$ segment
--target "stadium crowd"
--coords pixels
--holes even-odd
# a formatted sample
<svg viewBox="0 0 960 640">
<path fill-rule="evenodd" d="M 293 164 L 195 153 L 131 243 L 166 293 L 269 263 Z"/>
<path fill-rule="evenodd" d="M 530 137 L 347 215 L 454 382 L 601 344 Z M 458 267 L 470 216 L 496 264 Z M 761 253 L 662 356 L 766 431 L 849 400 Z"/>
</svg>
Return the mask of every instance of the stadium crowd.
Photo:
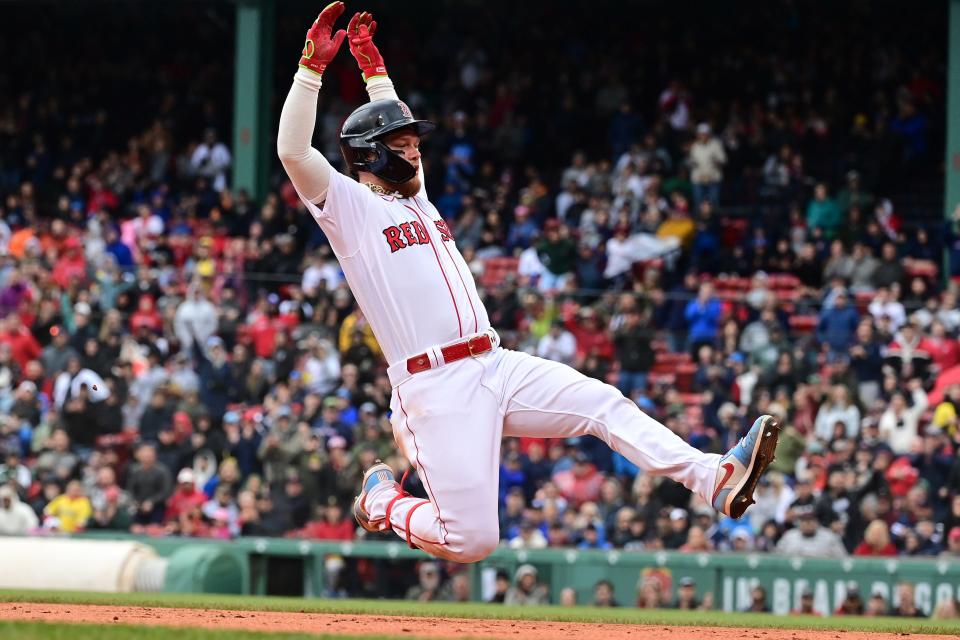
<svg viewBox="0 0 960 640">
<path fill-rule="evenodd" d="M 914 49 L 849 7 L 850 27 L 865 37 L 806 39 L 804 24 L 817 14 L 785 3 L 743 22 L 772 20 L 766 33 L 731 56 L 702 54 L 714 36 L 666 18 L 643 28 L 676 27 L 682 35 L 649 47 L 612 37 L 609 50 L 554 36 L 571 16 L 532 34 L 526 45 L 559 65 L 548 87 L 533 61 L 469 38 L 450 50 L 455 28 L 413 59 L 399 46 L 415 27 L 403 21 L 383 47 L 398 86 L 416 112 L 433 115 L 442 125 L 425 143 L 429 196 L 450 223 L 505 345 L 571 364 L 588 375 L 609 381 L 698 449 L 725 452 L 759 413 L 777 414 L 786 425 L 775 462 L 744 519 L 722 519 L 680 485 L 648 476 L 595 440 L 504 440 L 500 478 L 502 543 L 513 548 L 641 549 L 759 551 L 806 556 L 960 556 L 960 321 L 956 285 L 940 265 L 944 248 L 957 251 L 960 220 L 924 226 L 898 212 L 897 194 L 937 164 L 943 112 L 942 77 L 935 50 Z M 409 465 L 395 449 L 389 418 L 390 388 L 380 350 L 325 241 L 280 170 L 261 201 L 231 187 L 232 150 L 223 140 L 228 120 L 198 88 L 197 79 L 217 76 L 208 66 L 190 78 L 179 59 L 161 69 L 163 92 L 154 109 L 131 114 L 85 90 L 68 99 L 51 88 L 0 93 L 0 534 L 98 529 L 219 538 L 260 535 L 346 540 L 358 536 L 348 508 L 365 468 L 380 457 L 402 473 Z M 337 123 L 363 95 L 355 70 L 343 66 L 325 89 L 316 145 L 335 160 Z M 104 78 L 140 72 L 103 63 Z M 530 7 L 521 25 L 547 17 Z M 415 472 L 405 488 L 423 495 Z M 418 74 L 416 65 L 430 65 L 444 73 Z"/>
</svg>

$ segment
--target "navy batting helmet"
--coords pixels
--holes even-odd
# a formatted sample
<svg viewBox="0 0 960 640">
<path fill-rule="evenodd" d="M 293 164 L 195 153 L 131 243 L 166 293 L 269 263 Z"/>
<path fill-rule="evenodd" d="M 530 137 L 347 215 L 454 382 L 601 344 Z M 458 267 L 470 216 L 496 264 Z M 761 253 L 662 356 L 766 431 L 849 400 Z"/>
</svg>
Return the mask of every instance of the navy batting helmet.
<svg viewBox="0 0 960 640">
<path fill-rule="evenodd" d="M 416 175 L 416 169 L 399 154 L 391 150 L 380 140 L 387 135 L 404 128 L 410 128 L 419 136 L 424 136 L 435 128 L 434 124 L 428 121 L 414 119 L 408 106 L 400 100 L 387 99 L 370 102 L 356 109 L 344 122 L 340 135 L 340 146 L 347 166 L 352 173 L 367 171 L 391 183 L 399 184 L 408 181 Z"/>
</svg>

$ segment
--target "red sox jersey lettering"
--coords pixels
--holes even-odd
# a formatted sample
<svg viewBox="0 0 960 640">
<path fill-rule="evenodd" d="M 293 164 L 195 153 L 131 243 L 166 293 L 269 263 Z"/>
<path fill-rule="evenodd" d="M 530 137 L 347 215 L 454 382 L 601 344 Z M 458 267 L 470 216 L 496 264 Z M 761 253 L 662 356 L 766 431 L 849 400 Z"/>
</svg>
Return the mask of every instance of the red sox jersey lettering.
<svg viewBox="0 0 960 640">
<path fill-rule="evenodd" d="M 326 200 L 320 207 L 307 201 L 306 205 L 325 233 L 340 263 L 348 284 L 366 318 L 370 323 L 390 365 L 424 352 L 432 346 L 449 343 L 489 328 L 490 323 L 469 268 L 455 245 L 453 233 L 434 206 L 426 199 L 424 191 L 410 199 L 379 195 L 349 177 L 332 171 Z"/>
<path fill-rule="evenodd" d="M 388 227 L 382 231 L 386 239 L 392 253 L 404 248 L 415 245 L 424 245 L 429 244 L 430 240 L 425 228 L 418 220 Z"/>
</svg>

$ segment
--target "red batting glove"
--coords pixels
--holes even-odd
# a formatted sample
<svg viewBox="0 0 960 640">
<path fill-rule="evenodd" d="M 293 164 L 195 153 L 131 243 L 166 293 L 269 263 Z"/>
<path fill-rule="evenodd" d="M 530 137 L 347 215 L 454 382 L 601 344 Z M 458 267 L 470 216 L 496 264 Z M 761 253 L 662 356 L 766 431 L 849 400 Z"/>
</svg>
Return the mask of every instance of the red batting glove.
<svg viewBox="0 0 960 640">
<path fill-rule="evenodd" d="M 335 21 L 346 10 L 343 2 L 335 1 L 325 7 L 314 22 L 307 34 L 302 56 L 299 62 L 299 66 L 322 76 L 324 71 L 339 49 L 346 35 L 346 31 L 342 29 L 338 31 L 331 37 L 332 28 Z"/>
<path fill-rule="evenodd" d="M 374 77 L 386 76 L 387 73 L 383 59 L 377 47 L 373 42 L 373 36 L 376 30 L 377 24 L 369 13 L 364 12 L 355 14 L 348 24 L 349 46 L 351 53 L 356 60 L 361 70 L 365 82 Z"/>
</svg>

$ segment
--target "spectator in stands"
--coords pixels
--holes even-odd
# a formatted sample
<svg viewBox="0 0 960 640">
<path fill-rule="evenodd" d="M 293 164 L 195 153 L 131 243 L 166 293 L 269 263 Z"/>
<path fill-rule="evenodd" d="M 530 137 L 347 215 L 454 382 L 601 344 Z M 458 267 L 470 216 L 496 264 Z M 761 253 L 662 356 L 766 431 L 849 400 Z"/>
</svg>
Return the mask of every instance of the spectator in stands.
<svg viewBox="0 0 960 640">
<path fill-rule="evenodd" d="M 771 610 L 767 602 L 767 594 L 765 589 L 761 586 L 755 586 L 751 591 L 751 602 L 749 606 L 743 610 L 744 612 L 769 613 Z"/>
<path fill-rule="evenodd" d="M 441 586 L 438 599 L 442 601 L 465 603 L 471 601 L 471 587 L 469 575 L 466 572 L 462 571 L 453 575 Z"/>
<path fill-rule="evenodd" d="M 546 586 L 538 582 L 538 571 L 533 565 L 525 564 L 518 567 L 514 577 L 514 583 L 507 592 L 503 603 L 509 605 L 522 605 L 533 606 L 549 604 L 549 592 Z"/>
<path fill-rule="evenodd" d="M 34 466 L 36 476 L 42 480 L 48 477 L 63 480 L 74 476 L 80 461 L 79 457 L 71 452 L 70 439 L 65 430 L 56 428 L 51 434 L 48 440 L 42 444 L 42 450 Z"/>
<path fill-rule="evenodd" d="M 423 602 L 433 601 L 438 599 L 441 580 L 439 563 L 431 561 L 425 561 L 420 564 L 418 571 L 418 584 L 411 587 L 406 594 L 405 599 Z"/>
<path fill-rule="evenodd" d="M 600 489 L 604 479 L 603 475 L 599 473 L 596 467 L 582 451 L 576 451 L 572 458 L 573 465 L 570 469 L 560 471 L 554 474 L 553 481 L 562 494 L 574 507 L 578 507 L 585 502 L 595 502 L 600 494 Z"/>
<path fill-rule="evenodd" d="M 637 606 L 642 609 L 661 609 L 666 603 L 663 591 L 663 586 L 660 580 L 655 576 L 643 577 L 642 573 L 640 579 L 637 583 Z"/>
<path fill-rule="evenodd" d="M 79 480 L 71 480 L 67 485 L 64 493 L 53 499 L 44 509 L 44 527 L 66 533 L 75 533 L 83 530 L 92 514 L 92 508 L 89 500 L 85 493 L 83 486 Z"/>
<path fill-rule="evenodd" d="M 841 289 L 834 298 L 832 306 L 822 311 L 817 328 L 817 339 L 828 348 L 828 357 L 835 359 L 841 355 L 845 355 L 853 341 L 859 318 L 857 311 L 849 303 L 847 292 Z"/>
<path fill-rule="evenodd" d="M 505 570 L 499 569 L 495 573 L 494 588 L 494 592 L 491 598 L 488 602 L 493 603 L 505 603 L 506 596 L 511 587 L 510 582 L 509 575 Z"/>
<path fill-rule="evenodd" d="M 28 505 L 21 502 L 16 491 L 12 486 L 5 484 L 0 486 L 0 535 L 19 536 L 25 535 L 37 528 L 39 524 L 38 518 L 32 509 Z"/>
<path fill-rule="evenodd" d="M 120 488 L 116 481 L 115 473 L 111 467 L 103 467 L 98 470 L 95 487 L 91 492 L 90 497 L 93 514 L 87 528 L 94 529 L 103 529 L 119 531 L 129 531 L 133 523 L 136 507 L 129 493 Z"/>
<path fill-rule="evenodd" d="M 603 579 L 597 582 L 594 587 L 594 599 L 592 605 L 596 607 L 616 607 L 620 606 L 615 597 L 613 584 L 608 580 Z"/>
<path fill-rule="evenodd" d="M 843 599 L 834 613 L 834 615 L 864 615 L 864 604 L 859 589 L 859 585 L 854 581 L 849 581 L 846 585 L 845 594 Z"/>
<path fill-rule="evenodd" d="M 946 548 L 941 555 L 948 558 L 960 558 L 960 526 L 955 526 L 948 530 L 947 541 Z"/>
<path fill-rule="evenodd" d="M 798 608 L 791 610 L 791 615 L 812 615 L 816 616 L 820 614 L 814 610 L 814 602 L 813 591 L 808 587 L 801 592 L 800 600 L 800 604 Z"/>
<path fill-rule="evenodd" d="M 537 346 L 536 355 L 542 358 L 553 360 L 569 365 L 573 365 L 577 348 L 577 344 L 573 334 L 566 330 L 561 320 L 555 320 L 551 325 L 550 331 L 541 338 Z"/>
<path fill-rule="evenodd" d="M 700 346 L 705 344 L 712 345 L 717 339 L 721 308 L 720 301 L 715 297 L 712 283 L 704 282 L 699 286 L 697 297 L 685 306 L 684 317 L 689 328 L 687 345 L 691 353 L 696 354 Z"/>
<path fill-rule="evenodd" d="M 156 524 L 161 522 L 166 511 L 165 502 L 171 492 L 172 486 L 171 472 L 165 467 L 157 464 L 156 447 L 151 444 L 142 444 L 137 450 L 136 455 L 137 463 L 132 466 L 128 475 L 127 488 L 137 508 L 136 523 L 141 524 Z"/>
<path fill-rule="evenodd" d="M 889 607 L 883 592 L 878 590 L 875 590 L 868 601 L 864 612 L 864 616 L 871 617 L 885 616 L 889 615 Z"/>
<path fill-rule="evenodd" d="M 691 180 L 693 187 L 693 204 L 694 210 L 699 210 L 701 202 L 708 201 L 715 207 L 720 204 L 720 187 L 723 177 L 723 168 L 727 161 L 726 153 L 720 140 L 713 135 L 710 125 L 706 123 L 699 123 L 696 129 L 696 138 L 691 146 L 688 158 Z"/>
<path fill-rule="evenodd" d="M 832 531 L 820 525 L 813 507 L 807 506 L 801 506 L 793 509 L 794 514 L 798 523 L 797 527 L 786 532 L 777 545 L 777 551 L 782 554 L 790 556 L 809 557 L 822 557 L 837 558 L 846 556 L 847 552 L 838 536 Z"/>
<path fill-rule="evenodd" d="M 904 267 L 898 254 L 896 245 L 892 242 L 885 242 L 882 246 L 879 264 L 873 274 L 872 280 L 874 287 L 890 287 L 902 284 L 906 275 Z"/>
<path fill-rule="evenodd" d="M 918 330 L 916 325 L 911 321 L 904 325 L 899 332 L 895 332 L 894 340 L 887 346 L 884 364 L 902 379 L 909 379 L 915 377 L 925 380 L 929 378 L 932 348 L 929 342 Z"/>
<path fill-rule="evenodd" d="M 913 402 L 912 406 L 908 406 L 905 395 L 900 392 L 894 393 L 890 401 L 890 405 L 881 416 L 879 426 L 879 433 L 884 442 L 888 443 L 894 454 L 903 455 L 912 453 L 920 438 L 918 431 L 918 425 L 920 417 L 928 406 L 927 395 L 923 390 L 921 381 L 914 377 L 907 384 Z"/>
<path fill-rule="evenodd" d="M 677 598 L 674 604 L 674 608 L 682 610 L 689 610 L 710 609 L 705 600 L 702 604 L 697 598 L 695 581 L 691 577 L 685 576 L 680 579 L 677 594 Z"/>
<path fill-rule="evenodd" d="M 177 487 L 167 501 L 167 508 L 163 518 L 164 522 L 177 526 L 181 516 L 185 516 L 197 508 L 202 506 L 207 500 L 207 496 L 197 488 L 193 469 L 183 468 L 177 475 Z"/>
<path fill-rule="evenodd" d="M 863 540 L 856 548 L 853 553 L 858 556 L 893 556 L 897 555 L 897 550 L 891 541 L 887 524 L 883 521 L 878 519 L 873 521 L 868 525 L 864 534 Z"/>
<path fill-rule="evenodd" d="M 831 387 L 830 402 L 822 404 L 817 414 L 814 433 L 818 439 L 830 444 L 836 436 L 837 424 L 842 425 L 842 434 L 848 438 L 856 438 L 860 428 L 860 412 L 858 408 L 849 397 L 849 391 L 846 386 L 838 384 Z"/>
<path fill-rule="evenodd" d="M 643 326 L 640 312 L 634 308 L 626 312 L 623 317 L 623 323 L 615 330 L 613 339 L 620 368 L 617 385 L 619 390 L 627 397 L 631 397 L 634 392 L 647 390 L 647 376 L 654 363 L 655 355 L 651 342 L 651 334 L 647 327 Z"/>
<path fill-rule="evenodd" d="M 232 163 L 232 157 L 226 145 L 217 139 L 217 132 L 213 127 L 205 130 L 203 142 L 196 147 L 190 159 L 190 165 L 194 174 L 207 179 L 214 190 L 221 193 L 227 187 L 227 172 Z"/>
<path fill-rule="evenodd" d="M 537 255 L 544 268 L 537 286 L 542 292 L 549 292 L 563 289 L 567 278 L 574 269 L 576 258 L 576 246 L 569 236 L 569 229 L 558 220 L 551 218 L 544 224 L 544 237 L 537 246 Z"/>
<path fill-rule="evenodd" d="M 890 288 L 883 286 L 877 288 L 875 297 L 868 306 L 868 310 L 875 320 L 879 320 L 882 316 L 887 316 L 890 321 L 890 329 L 895 332 L 906 323 L 906 312 L 902 303 L 891 297 Z"/>
<path fill-rule="evenodd" d="M 897 584 L 896 588 L 897 592 L 897 603 L 888 614 L 894 617 L 926 617 L 922 610 L 917 607 L 915 595 L 915 589 L 914 584 L 904 581 Z"/>
<path fill-rule="evenodd" d="M 844 218 L 843 213 L 834 200 L 829 197 L 826 183 L 821 183 L 816 185 L 813 198 L 808 204 L 806 217 L 808 227 L 812 230 L 818 229 L 823 231 L 824 236 L 829 239 L 833 238 L 839 228 L 843 224 Z"/>
<path fill-rule="evenodd" d="M 341 505 L 331 496 L 325 506 L 317 507 L 313 518 L 303 529 L 290 533 L 293 537 L 323 540 L 353 540 L 356 528 L 355 523 L 345 514 Z"/>
</svg>

